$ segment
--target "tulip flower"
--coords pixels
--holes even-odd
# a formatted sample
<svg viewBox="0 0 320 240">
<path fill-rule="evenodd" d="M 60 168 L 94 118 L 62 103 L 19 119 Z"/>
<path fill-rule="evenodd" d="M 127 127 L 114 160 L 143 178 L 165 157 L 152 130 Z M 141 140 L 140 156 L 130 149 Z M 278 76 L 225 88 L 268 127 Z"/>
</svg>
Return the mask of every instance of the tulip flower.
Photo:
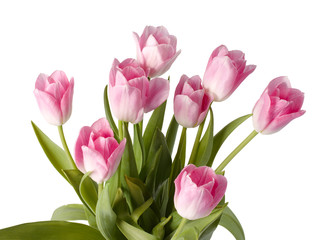
<svg viewBox="0 0 320 240">
<path fill-rule="evenodd" d="M 265 134 L 271 134 L 276 132 L 280 130 L 288 124 L 292 120 L 303 115 L 305 111 L 301 109 L 304 99 L 304 94 L 300 90 L 292 88 L 291 87 L 289 79 L 286 77 L 279 77 L 272 80 L 267 87 L 255 105 L 253 111 L 253 124 L 256 131 Z"/>
<path fill-rule="evenodd" d="M 166 28 L 162 26 L 156 27 L 150 26 L 146 26 L 140 38 L 137 33 L 134 33 L 134 38 L 136 43 L 137 53 L 137 59 L 139 63 L 145 70 L 149 77 L 154 77 L 159 76 L 163 74 L 170 68 L 172 64 L 180 53 L 181 51 L 180 49 L 177 53 L 176 48 L 177 40 L 175 36 L 169 34 Z"/>
<path fill-rule="evenodd" d="M 215 101 L 219 102 L 224 100 L 228 98 L 236 89 L 243 81 L 246 77 L 254 71 L 256 67 L 255 65 L 250 65 L 246 66 L 246 62 L 244 53 L 238 50 L 228 51 L 227 46 L 221 45 L 213 51 L 209 59 L 205 73 L 203 79 L 203 84 L 204 88 L 208 90 L 213 97 Z"/>
<path fill-rule="evenodd" d="M 227 185 L 227 181 L 225 177 L 221 175 L 216 175 L 214 171 L 209 167 L 205 166 L 197 167 L 191 164 L 183 169 L 178 176 L 175 181 L 175 187 L 174 204 L 176 209 L 180 216 L 189 220 L 193 220 L 205 217 L 209 215 L 222 199 L 225 193 Z"/>
<path fill-rule="evenodd" d="M 36 80 L 34 93 L 40 110 L 45 119 L 51 124 L 58 126 L 60 126 L 66 122 L 70 118 L 72 110 L 72 104 L 74 85 L 74 80 L 72 77 L 69 81 L 66 75 L 63 71 L 54 71 L 49 77 L 45 74 L 41 73 Z"/>
<path fill-rule="evenodd" d="M 101 118 L 94 123 L 91 127 L 86 126 L 81 129 L 75 146 L 75 161 L 77 166 L 80 171 L 84 173 L 91 172 L 90 177 L 98 183 L 102 183 L 110 178 L 116 171 L 118 167 L 124 151 L 126 143 L 126 139 L 123 139 L 119 144 L 113 136 L 113 132 L 108 122 L 105 118 Z"/>
<path fill-rule="evenodd" d="M 116 58 L 114 61 L 110 72 L 109 85 L 108 91 L 111 108 L 114 114 L 119 120 L 134 123 L 134 124 L 140 122 L 143 118 L 143 114 L 152 110 L 153 110 L 162 104 L 167 98 L 169 94 L 169 81 L 161 78 L 155 78 L 149 81 L 143 69 L 139 65 L 137 61 L 129 58 L 120 63 Z"/>
<path fill-rule="evenodd" d="M 177 86 L 175 91 L 174 102 L 174 114 L 176 119 L 178 123 L 184 127 L 188 128 L 198 126 L 204 120 L 209 108 L 212 101 L 212 97 L 208 94 L 205 91 L 201 85 L 201 80 L 199 76 L 194 76 L 189 79 L 187 75 L 183 75 L 180 80 Z"/>
</svg>

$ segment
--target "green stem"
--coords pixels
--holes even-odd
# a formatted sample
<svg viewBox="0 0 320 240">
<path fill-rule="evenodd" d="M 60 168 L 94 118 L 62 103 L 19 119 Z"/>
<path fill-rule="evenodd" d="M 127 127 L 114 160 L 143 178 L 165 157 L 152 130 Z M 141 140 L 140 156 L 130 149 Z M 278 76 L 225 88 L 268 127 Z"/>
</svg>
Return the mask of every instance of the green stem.
<svg viewBox="0 0 320 240">
<path fill-rule="evenodd" d="M 198 150 L 199 144 L 200 144 L 200 140 L 204 126 L 205 120 L 199 125 L 195 141 L 193 147 L 190 157 L 189 162 L 189 164 L 194 164 L 195 160 Z"/>
<path fill-rule="evenodd" d="M 62 125 L 61 125 L 57 127 L 59 128 L 58 129 L 61 141 L 62 144 L 66 154 L 68 158 L 74 167 L 76 170 L 77 168 L 75 164 L 71 154 L 67 145 L 66 140 L 64 134 Z"/>
<path fill-rule="evenodd" d="M 119 134 L 120 142 L 123 138 L 123 121 L 118 120 L 120 121 L 118 121 Z"/>
<path fill-rule="evenodd" d="M 175 233 L 171 239 L 172 240 L 176 239 L 181 232 L 184 226 L 188 220 L 186 218 L 182 218 L 182 219 L 176 231 L 175 232 Z"/>
<path fill-rule="evenodd" d="M 99 183 L 98 186 L 98 198 L 102 192 L 102 191 L 104 187 L 104 183 Z"/>
<path fill-rule="evenodd" d="M 249 134 L 249 136 L 242 141 L 227 157 L 217 168 L 215 171 L 218 174 L 222 172 L 223 170 L 232 159 L 233 159 L 247 144 L 259 133 L 254 130 Z"/>
<path fill-rule="evenodd" d="M 139 125 L 141 136 L 143 136 L 143 120 L 139 122 Z"/>
</svg>

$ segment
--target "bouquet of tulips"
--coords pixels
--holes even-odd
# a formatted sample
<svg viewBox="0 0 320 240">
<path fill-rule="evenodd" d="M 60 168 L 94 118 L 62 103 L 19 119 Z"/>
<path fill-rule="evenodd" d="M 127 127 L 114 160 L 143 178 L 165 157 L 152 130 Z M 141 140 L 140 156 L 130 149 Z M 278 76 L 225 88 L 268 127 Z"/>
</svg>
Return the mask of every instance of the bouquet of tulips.
<svg viewBox="0 0 320 240">
<path fill-rule="evenodd" d="M 229 51 L 226 46 L 220 46 L 213 51 L 210 57 L 202 80 L 198 75 L 190 77 L 182 75 L 174 93 L 174 114 L 167 130 L 162 130 L 166 105 L 170 87 L 170 80 L 159 77 L 167 72 L 180 53 L 176 50 L 177 40 L 175 36 L 169 34 L 166 28 L 146 26 L 141 36 L 134 33 L 137 51 L 137 59 L 128 58 L 123 61 L 114 60 L 110 71 L 109 82 L 104 91 L 105 118 L 100 118 L 91 125 L 81 128 L 72 155 L 69 150 L 62 126 L 71 116 L 74 85 L 74 78 L 68 79 L 64 71 L 56 71 L 50 75 L 40 74 L 36 80 L 34 93 L 41 112 L 49 123 L 58 127 L 63 149 L 56 144 L 33 123 L 33 128 L 41 146 L 53 166 L 74 189 L 82 204 L 71 204 L 59 207 L 54 211 L 51 221 L 28 223 L 0 230 L 0 239 L 11 240 L 18 239 L 109 240 L 209 240 L 218 225 L 225 227 L 239 240 L 245 239 L 244 232 L 237 218 L 228 206 L 225 196 L 227 185 L 224 169 L 243 147 L 259 133 L 270 134 L 277 132 L 294 119 L 304 114 L 302 107 L 304 96 L 302 92 L 297 89 L 292 88 L 287 77 L 278 77 L 270 82 L 253 108 L 252 114 L 242 116 L 229 123 L 217 133 L 213 132 L 213 108 L 212 103 L 226 100 L 255 69 L 256 65 L 247 65 L 243 52 L 238 50 Z M 220 148 L 229 135 L 242 123 L 252 116 L 254 130 L 238 145 L 214 171 L 211 167 Z M 186 154 L 187 128 L 198 128 L 190 156 Z M 148 122 L 144 121 L 144 113 L 152 112 Z M 179 127 L 182 127 L 180 140 L 176 142 L 176 137 Z M 75 222 L 83 219 L 87 224 Z"/>
</svg>

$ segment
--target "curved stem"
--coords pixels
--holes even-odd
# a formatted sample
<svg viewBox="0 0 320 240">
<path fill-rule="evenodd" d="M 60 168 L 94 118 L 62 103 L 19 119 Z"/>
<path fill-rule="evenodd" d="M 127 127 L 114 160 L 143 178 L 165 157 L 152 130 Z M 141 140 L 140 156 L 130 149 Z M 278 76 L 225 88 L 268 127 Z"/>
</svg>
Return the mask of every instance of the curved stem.
<svg viewBox="0 0 320 240">
<path fill-rule="evenodd" d="M 102 191 L 104 187 L 104 183 L 102 182 L 103 183 L 99 183 L 98 186 L 98 198 L 102 192 Z"/>
<path fill-rule="evenodd" d="M 215 171 L 218 174 L 222 172 L 223 170 L 232 159 L 248 144 L 248 143 L 259 133 L 254 130 L 249 134 L 249 136 L 242 141 L 227 157 L 217 168 Z"/>
<path fill-rule="evenodd" d="M 184 226 L 188 220 L 186 218 L 182 218 L 182 219 L 176 231 L 175 232 L 175 233 L 171 239 L 172 240 L 176 239 L 181 232 Z"/>
<path fill-rule="evenodd" d="M 61 125 L 57 127 L 59 128 L 58 129 L 61 141 L 62 144 L 68 158 L 73 165 L 76 170 L 77 168 L 71 154 L 67 145 L 66 140 L 64 134 L 62 125 Z"/>
</svg>

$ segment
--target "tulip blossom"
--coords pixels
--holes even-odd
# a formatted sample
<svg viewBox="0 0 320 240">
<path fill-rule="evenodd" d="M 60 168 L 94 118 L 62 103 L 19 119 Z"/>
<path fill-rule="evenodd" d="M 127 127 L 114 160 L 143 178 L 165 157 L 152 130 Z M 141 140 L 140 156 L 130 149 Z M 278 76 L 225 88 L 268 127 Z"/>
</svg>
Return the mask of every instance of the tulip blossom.
<svg viewBox="0 0 320 240">
<path fill-rule="evenodd" d="M 34 93 L 40 110 L 45 119 L 51 124 L 58 126 L 63 124 L 70 118 L 72 110 L 72 105 L 74 85 L 74 80 L 72 77 L 69 81 L 66 75 L 63 71 L 55 71 L 49 76 L 45 74 L 41 73 L 36 80 Z"/>
<path fill-rule="evenodd" d="M 296 118 L 299 117 L 305 113 L 305 111 L 301 109 L 304 99 L 304 94 L 300 90 L 292 88 L 291 87 L 289 79 L 286 77 L 279 77 L 272 80 L 267 87 L 255 105 L 253 111 L 253 124 L 256 131 L 265 134 L 271 134 L 276 132 L 280 130 L 284 127 L 291 121 Z"/>
<path fill-rule="evenodd" d="M 210 105 L 212 101 L 212 97 L 208 94 L 205 91 L 201 85 L 201 80 L 199 76 L 194 76 L 190 78 L 184 74 L 181 78 L 179 83 L 176 88 L 174 99 L 174 114 L 176 119 L 179 124 L 187 128 L 194 127 L 200 124 L 204 119 L 208 111 Z"/>
<path fill-rule="evenodd" d="M 214 101 L 220 102 L 228 98 L 236 89 L 242 82 L 245 78 L 255 70 L 256 66 L 254 65 L 250 65 L 246 66 L 246 62 L 244 53 L 238 50 L 228 51 L 227 47 L 221 45 L 213 51 L 209 59 L 205 73 L 203 79 L 203 84 L 205 89 L 207 89 L 214 99 Z"/>
<path fill-rule="evenodd" d="M 114 114 L 119 120 L 134 123 L 134 124 L 140 122 L 143 118 L 143 114 L 152 110 L 153 110 L 162 104 L 167 98 L 169 94 L 169 81 L 162 78 L 155 78 L 149 81 L 143 69 L 139 65 L 137 61 L 129 58 L 120 63 L 116 58 L 114 61 L 110 73 L 108 93 L 111 108 Z"/>
<path fill-rule="evenodd" d="M 109 179 L 116 171 L 118 167 L 124 151 L 126 143 L 126 139 L 123 139 L 119 144 L 113 136 L 113 132 L 108 122 L 105 118 L 101 118 L 94 123 L 91 127 L 86 126 L 81 129 L 75 146 L 75 161 L 77 166 L 80 171 L 84 173 L 91 172 L 90 177 L 99 184 Z"/>
<path fill-rule="evenodd" d="M 134 33 L 134 38 L 136 43 L 137 53 L 137 59 L 139 63 L 144 69 L 148 74 L 149 77 L 154 77 L 159 76 L 165 73 L 171 66 L 182 50 L 176 51 L 177 40 L 175 36 L 169 34 L 166 28 L 162 26 L 156 27 L 150 26 L 146 26 L 140 38 L 137 33 Z"/>
<path fill-rule="evenodd" d="M 186 219 L 193 220 L 201 218 L 208 216 L 221 200 L 225 193 L 227 185 L 227 181 L 225 177 L 221 175 L 216 175 L 214 171 L 209 167 L 205 166 L 197 167 L 191 164 L 183 169 L 178 176 L 175 181 L 175 190 L 174 201 L 175 207 L 179 215 Z"/>
</svg>

